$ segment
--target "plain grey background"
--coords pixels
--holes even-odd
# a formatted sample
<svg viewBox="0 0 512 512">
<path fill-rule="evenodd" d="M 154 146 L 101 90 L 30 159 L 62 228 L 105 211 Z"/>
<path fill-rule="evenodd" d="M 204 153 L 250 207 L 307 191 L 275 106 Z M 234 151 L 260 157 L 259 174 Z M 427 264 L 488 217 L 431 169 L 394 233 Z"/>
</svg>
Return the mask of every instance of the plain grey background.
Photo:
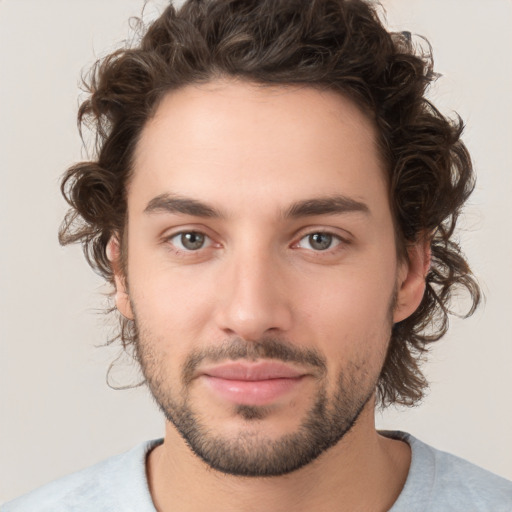
<svg viewBox="0 0 512 512">
<path fill-rule="evenodd" d="M 59 178 L 66 167 L 84 157 L 75 122 L 79 93 L 78 83 L 81 71 L 129 37 L 128 17 L 141 14 L 143 0 L 0 0 L 0 375 L 0 503 L 58 477 L 163 434 L 163 420 L 144 388 L 115 392 L 104 383 L 107 367 L 118 352 L 117 348 L 96 348 L 107 340 L 108 322 L 98 311 L 103 307 L 106 288 L 87 266 L 78 247 L 59 248 L 56 232 L 66 207 L 59 193 Z M 512 236 L 512 129 L 512 74 L 510 52 L 512 45 L 512 2 L 508 0 L 384 0 L 390 29 L 404 29 L 427 36 L 433 46 L 437 71 L 442 73 L 431 95 L 443 112 L 458 111 L 468 123 L 464 139 L 472 153 L 479 181 L 462 222 L 461 241 L 487 296 L 487 303 L 468 321 L 453 320 L 449 334 L 433 351 L 426 367 L 432 390 L 422 406 L 409 410 L 390 410 L 377 417 L 379 427 L 406 430 L 441 449 L 447 450 L 512 479 Z M 113 376 L 118 385 L 137 381 L 137 369 L 123 364 Z M 166 3 L 162 0 L 152 0 L 145 9 L 148 21 Z"/>
</svg>

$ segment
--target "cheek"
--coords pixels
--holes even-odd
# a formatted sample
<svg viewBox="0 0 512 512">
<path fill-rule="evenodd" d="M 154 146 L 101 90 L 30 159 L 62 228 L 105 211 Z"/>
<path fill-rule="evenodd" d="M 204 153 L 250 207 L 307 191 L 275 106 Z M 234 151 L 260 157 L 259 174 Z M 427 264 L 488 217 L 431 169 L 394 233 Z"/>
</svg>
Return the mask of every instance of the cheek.
<svg viewBox="0 0 512 512">
<path fill-rule="evenodd" d="M 135 307 L 138 321 L 146 325 L 160 339 L 182 338 L 186 335 L 194 339 L 207 318 L 211 317 L 212 298 L 215 297 L 214 280 L 206 279 L 202 272 L 193 266 L 178 268 L 170 268 L 168 263 L 144 257 L 142 250 L 138 255 L 135 250 L 131 255 L 128 272 L 130 296 Z"/>
<path fill-rule="evenodd" d="M 359 354 L 371 351 L 379 354 L 386 349 L 389 338 L 391 326 L 390 309 L 394 293 L 394 280 L 390 278 L 394 272 L 379 274 L 366 271 L 353 271 L 345 273 L 341 272 L 324 281 L 323 285 L 317 289 L 317 293 L 307 293 L 302 296 L 303 305 L 302 310 L 306 312 L 304 329 L 309 331 L 326 355 L 330 355 L 336 360 L 357 358 Z"/>
<path fill-rule="evenodd" d="M 395 282 L 390 271 L 387 275 L 363 269 L 356 271 L 352 270 L 344 272 L 341 268 L 339 272 L 332 272 L 319 286 L 317 281 L 313 289 L 305 281 L 302 287 L 303 291 L 302 296 L 309 318 L 330 318 L 333 325 L 349 325 L 353 327 L 365 328 L 368 323 L 375 324 L 380 320 L 389 318 L 389 307 L 393 296 Z"/>
</svg>

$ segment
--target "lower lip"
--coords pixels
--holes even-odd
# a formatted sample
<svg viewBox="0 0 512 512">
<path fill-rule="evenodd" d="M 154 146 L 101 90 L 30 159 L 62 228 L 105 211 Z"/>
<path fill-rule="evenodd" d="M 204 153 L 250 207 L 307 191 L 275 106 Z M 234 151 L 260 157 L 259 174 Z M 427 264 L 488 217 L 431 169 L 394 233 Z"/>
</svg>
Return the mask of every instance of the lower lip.
<svg viewBox="0 0 512 512">
<path fill-rule="evenodd" d="M 304 377 L 290 378 L 280 378 L 255 381 L 237 380 L 231 380 L 204 375 L 204 379 L 211 389 L 223 398 L 235 403 L 242 405 L 248 405 L 261 406 L 269 404 L 284 396 L 294 390 L 302 381 Z"/>
</svg>

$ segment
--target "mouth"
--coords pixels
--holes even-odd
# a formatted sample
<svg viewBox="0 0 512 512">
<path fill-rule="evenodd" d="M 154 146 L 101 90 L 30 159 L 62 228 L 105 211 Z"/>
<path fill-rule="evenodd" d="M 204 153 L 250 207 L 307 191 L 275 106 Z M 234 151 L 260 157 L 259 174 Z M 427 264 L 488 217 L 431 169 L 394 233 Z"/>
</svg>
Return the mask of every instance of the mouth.
<svg viewBox="0 0 512 512">
<path fill-rule="evenodd" d="M 308 374 L 304 371 L 276 361 L 263 361 L 252 363 L 231 361 L 227 363 L 202 369 L 200 377 L 214 394 L 223 399 L 235 404 L 259 406 L 268 405 L 292 393 L 302 382 Z"/>
</svg>

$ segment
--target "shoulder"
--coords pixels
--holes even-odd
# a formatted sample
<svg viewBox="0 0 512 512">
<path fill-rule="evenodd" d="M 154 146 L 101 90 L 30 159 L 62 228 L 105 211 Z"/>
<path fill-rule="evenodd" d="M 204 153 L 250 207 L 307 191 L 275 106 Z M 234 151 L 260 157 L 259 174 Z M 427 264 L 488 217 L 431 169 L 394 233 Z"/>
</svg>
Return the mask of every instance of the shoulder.
<svg viewBox="0 0 512 512">
<path fill-rule="evenodd" d="M 107 459 L 95 465 L 52 482 L 38 489 L 7 503 L 1 507 L 1 512 L 99 512 L 115 510 L 150 512 L 154 511 L 147 483 L 145 465 L 146 454 L 162 440 L 156 440 L 143 443 L 125 453 Z"/>
<path fill-rule="evenodd" d="M 412 456 L 410 470 L 402 493 L 391 511 L 398 512 L 405 510 L 445 511 L 486 512 L 512 512 L 512 482 L 492 473 L 461 458 L 434 448 L 405 433 L 397 432 L 387 434 L 405 441 L 411 446 Z"/>
</svg>

